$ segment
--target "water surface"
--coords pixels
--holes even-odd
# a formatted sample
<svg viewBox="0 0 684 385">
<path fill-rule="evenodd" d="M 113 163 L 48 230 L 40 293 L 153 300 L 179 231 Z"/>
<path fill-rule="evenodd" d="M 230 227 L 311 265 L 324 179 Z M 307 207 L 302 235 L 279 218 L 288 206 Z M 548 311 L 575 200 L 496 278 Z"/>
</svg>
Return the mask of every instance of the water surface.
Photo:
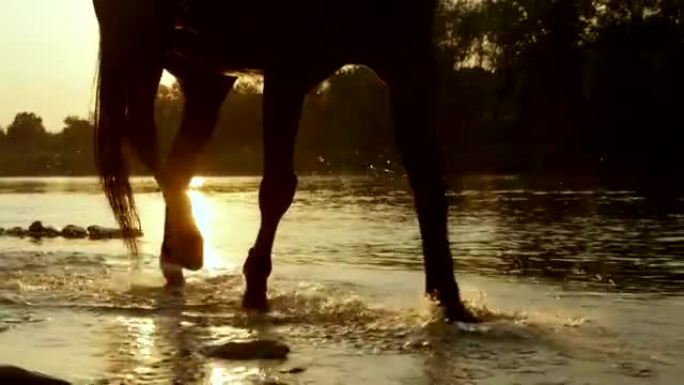
<svg viewBox="0 0 684 385">
<path fill-rule="evenodd" d="M 442 325 L 422 296 L 422 263 L 419 236 L 409 192 L 401 179 L 349 177 L 303 177 L 294 205 L 283 221 L 276 243 L 271 291 L 273 312 L 267 316 L 248 315 L 240 310 L 241 265 L 258 229 L 257 178 L 207 178 L 190 192 L 197 220 L 205 236 L 206 269 L 190 275 L 189 286 L 180 294 L 163 290 L 156 258 L 161 239 L 163 202 L 151 179 L 134 181 L 145 232 L 142 257 L 128 257 L 120 241 L 0 238 L 0 361 L 50 373 L 78 383 L 137 383 L 264 384 L 268 383 L 311 384 L 386 383 L 417 384 L 552 384 L 676 384 L 684 373 L 684 339 L 681 324 L 684 314 L 684 200 L 676 197 L 667 201 L 642 196 L 631 190 L 496 177 L 470 177 L 449 193 L 452 248 L 464 296 L 491 321 L 481 326 Z M 114 225 L 96 181 L 90 178 L 0 178 L 0 227 L 27 226 L 35 219 L 51 225 Z M 288 343 L 294 350 L 287 361 L 230 362 L 205 358 L 200 351 L 209 343 L 256 337 L 278 338 Z M 288 373 L 294 366 L 306 369 L 303 373 Z"/>
</svg>

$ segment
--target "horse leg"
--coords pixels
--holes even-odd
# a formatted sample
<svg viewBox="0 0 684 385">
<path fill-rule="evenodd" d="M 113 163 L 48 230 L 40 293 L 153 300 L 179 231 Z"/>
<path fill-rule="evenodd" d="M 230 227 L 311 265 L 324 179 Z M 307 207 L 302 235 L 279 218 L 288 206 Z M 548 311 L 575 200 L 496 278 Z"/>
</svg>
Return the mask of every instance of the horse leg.
<svg viewBox="0 0 684 385">
<path fill-rule="evenodd" d="M 160 265 L 169 286 L 181 286 L 184 282 L 182 269 L 199 270 L 203 263 L 203 239 L 192 216 L 192 207 L 186 191 L 196 169 L 199 156 L 212 135 L 218 116 L 220 108 L 227 94 L 234 84 L 236 78 L 207 74 L 193 74 L 182 77 L 180 82 L 186 99 L 184 113 L 180 129 L 172 145 L 166 165 L 162 188 L 166 204 L 166 212 L 164 238 L 161 250 Z"/>
<path fill-rule="evenodd" d="M 259 193 L 259 205 L 261 213 L 261 222 L 257 238 L 245 262 L 243 270 L 246 280 L 246 289 L 243 299 L 243 308 L 263 311 L 267 311 L 267 281 L 272 269 L 271 255 L 274 239 L 279 222 L 292 203 L 296 189 L 297 181 L 293 164 L 295 141 L 302 105 L 307 89 L 300 84 L 292 83 L 286 79 L 266 74 L 263 101 L 263 137 L 264 171 Z"/>
<path fill-rule="evenodd" d="M 161 175 L 162 171 L 157 140 L 157 129 L 154 118 L 154 103 L 162 73 L 162 65 L 151 64 L 144 66 L 140 66 L 135 88 L 131 93 L 131 100 L 128 113 L 129 117 L 129 125 L 125 128 L 136 132 L 130 132 L 127 136 L 137 156 L 144 166 L 148 168 L 153 174 L 158 184 L 162 184 Z"/>
<path fill-rule="evenodd" d="M 454 275 L 453 262 L 448 239 L 447 219 L 448 209 L 443 182 L 442 158 L 439 153 L 436 129 L 436 69 L 428 55 L 419 56 L 413 63 L 406 63 L 389 71 L 380 72 L 390 87 L 392 117 L 395 128 L 396 142 L 412 189 L 423 244 L 424 266 L 426 277 L 426 294 L 440 304 L 444 310 L 446 318 L 453 321 L 475 322 L 476 318 L 464 307 Z"/>
</svg>

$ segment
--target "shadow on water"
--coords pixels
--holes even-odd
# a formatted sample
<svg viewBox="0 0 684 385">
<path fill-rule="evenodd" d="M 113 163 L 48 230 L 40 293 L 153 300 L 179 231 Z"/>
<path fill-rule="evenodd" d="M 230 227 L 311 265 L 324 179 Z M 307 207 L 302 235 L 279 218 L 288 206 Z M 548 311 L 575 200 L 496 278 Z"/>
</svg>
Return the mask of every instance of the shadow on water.
<svg viewBox="0 0 684 385">
<path fill-rule="evenodd" d="M 457 230 L 452 238 L 462 268 L 485 274 L 533 277 L 594 290 L 672 293 L 677 295 L 684 289 L 684 200 L 679 197 L 665 201 L 623 190 L 579 190 L 566 188 L 554 190 L 523 190 L 509 189 L 481 190 L 466 190 L 452 196 L 453 211 Z M 469 241 L 468 228 L 476 227 L 479 223 L 490 223 L 487 233 Z"/>
</svg>

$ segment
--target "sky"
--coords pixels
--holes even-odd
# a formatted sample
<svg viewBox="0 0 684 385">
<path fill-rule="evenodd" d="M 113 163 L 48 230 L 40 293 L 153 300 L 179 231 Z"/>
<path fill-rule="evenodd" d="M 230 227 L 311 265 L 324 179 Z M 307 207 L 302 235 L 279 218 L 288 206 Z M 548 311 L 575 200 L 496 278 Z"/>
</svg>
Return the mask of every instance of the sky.
<svg viewBox="0 0 684 385">
<path fill-rule="evenodd" d="M 17 112 L 30 111 L 42 116 L 47 131 L 62 131 L 64 117 L 72 115 L 88 118 L 94 104 L 98 41 L 98 28 L 91 0 L 1 0 L 0 21 L 0 127 L 7 129 Z M 167 76 L 164 82 L 168 83 L 173 80 Z"/>
<path fill-rule="evenodd" d="M 91 0 L 2 0 L 2 11 L 0 15 L 0 126 L 7 128 L 17 112 L 32 111 L 43 117 L 46 128 L 50 131 L 61 131 L 63 119 L 69 115 L 88 116 L 94 100 L 94 85 L 97 60 L 98 31 Z"/>
</svg>

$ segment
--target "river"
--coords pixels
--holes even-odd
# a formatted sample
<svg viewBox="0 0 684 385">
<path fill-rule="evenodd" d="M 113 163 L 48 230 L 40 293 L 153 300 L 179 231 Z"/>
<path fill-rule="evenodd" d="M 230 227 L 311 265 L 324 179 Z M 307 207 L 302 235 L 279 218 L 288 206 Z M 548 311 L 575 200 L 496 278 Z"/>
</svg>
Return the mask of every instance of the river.
<svg viewBox="0 0 684 385">
<path fill-rule="evenodd" d="M 142 255 L 130 258 L 119 240 L 30 239 L 0 235 L 0 363 L 12 364 L 54 375 L 76 383 L 299 384 L 680 384 L 684 368 L 684 197 L 661 201 L 630 190 L 550 182 L 538 183 L 518 177 L 477 176 L 462 180 L 450 193 L 450 232 L 457 276 L 470 307 L 488 319 L 483 325 L 443 325 L 432 307 L 421 295 L 423 281 L 420 243 L 409 191 L 401 177 L 302 177 L 296 199 L 283 221 L 276 242 L 270 293 L 273 311 L 265 316 L 244 313 L 239 307 L 242 288 L 241 265 L 258 229 L 257 177 L 198 177 L 189 192 L 197 221 L 205 237 L 205 269 L 189 275 L 188 285 L 181 293 L 164 290 L 156 259 L 162 235 L 163 201 L 151 179 L 139 178 L 134 181 L 143 224 Z M 34 219 L 59 228 L 68 224 L 113 226 L 112 217 L 95 178 L 0 178 L 0 228 L 27 227 Z M 222 342 L 256 337 L 282 340 L 293 349 L 288 359 L 281 361 L 226 361 L 205 357 L 203 347 Z"/>
</svg>

